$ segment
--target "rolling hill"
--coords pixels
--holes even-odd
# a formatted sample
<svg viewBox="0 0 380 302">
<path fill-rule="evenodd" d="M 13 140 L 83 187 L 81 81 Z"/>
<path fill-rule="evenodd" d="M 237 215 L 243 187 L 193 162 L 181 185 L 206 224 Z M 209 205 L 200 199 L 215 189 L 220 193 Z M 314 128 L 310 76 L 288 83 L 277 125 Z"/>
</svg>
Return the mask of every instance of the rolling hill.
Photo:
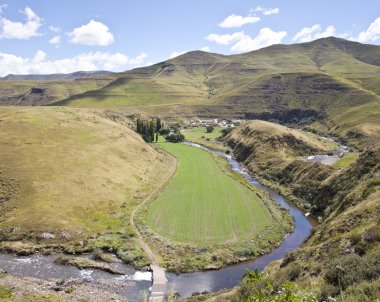
<svg viewBox="0 0 380 302">
<path fill-rule="evenodd" d="M 25 250 L 25 244 L 21 244 L 17 241 L 28 242 L 27 250 L 55 244 L 55 248 L 66 243 L 68 249 L 91 236 L 93 244 L 105 244 L 102 235 L 107 234 L 106 244 L 117 245 L 121 249 L 134 250 L 141 255 L 138 244 L 132 239 L 135 235 L 126 218 L 130 213 L 132 208 L 143 199 L 156 187 L 157 183 L 167 172 L 167 168 L 173 164 L 166 156 L 145 143 L 140 136 L 130 129 L 131 121 L 122 115 L 103 110 L 53 107 L 0 107 L 1 138 L 0 159 L 0 249 L 15 251 Z M 84 245 L 91 245 L 91 240 Z"/>
<path fill-rule="evenodd" d="M 167 117 L 178 116 L 185 118 L 199 116 L 255 118 L 285 122 L 295 119 L 304 123 L 319 121 L 315 126 L 348 138 L 360 139 L 366 143 L 371 143 L 369 137 L 379 132 L 376 123 L 380 119 L 379 88 L 377 84 L 380 79 L 380 46 L 367 45 L 331 37 L 307 43 L 288 45 L 275 45 L 249 53 L 227 56 L 198 51 L 190 52 L 175 58 L 152 66 L 136 69 L 119 74 L 117 78 L 102 88 L 88 91 L 68 97 L 52 104 L 85 107 L 116 107 L 122 110 L 131 110 L 151 114 L 159 114 Z"/>
<path fill-rule="evenodd" d="M 0 77 L 0 81 L 25 81 L 58 80 L 67 80 L 80 78 L 84 77 L 99 76 L 105 75 L 112 74 L 112 72 L 101 70 L 97 71 L 79 71 L 67 74 L 32 74 L 22 75 L 10 74 L 4 77 Z"/>
<path fill-rule="evenodd" d="M 72 80 L 40 81 L 0 81 L 0 104 L 33 105 L 53 105 L 83 107 L 99 107 L 160 116 L 170 119 L 184 119 L 196 116 L 201 117 L 218 117 L 272 120 L 283 123 L 292 122 L 299 125 L 311 124 L 317 131 L 329 132 L 341 137 L 361 147 L 374 144 L 380 137 L 380 127 L 377 122 L 380 118 L 380 46 L 363 44 L 338 38 L 330 37 L 306 43 L 289 45 L 273 45 L 253 52 L 228 56 L 198 51 L 193 51 L 161 63 L 116 74 L 80 78 Z"/>
</svg>

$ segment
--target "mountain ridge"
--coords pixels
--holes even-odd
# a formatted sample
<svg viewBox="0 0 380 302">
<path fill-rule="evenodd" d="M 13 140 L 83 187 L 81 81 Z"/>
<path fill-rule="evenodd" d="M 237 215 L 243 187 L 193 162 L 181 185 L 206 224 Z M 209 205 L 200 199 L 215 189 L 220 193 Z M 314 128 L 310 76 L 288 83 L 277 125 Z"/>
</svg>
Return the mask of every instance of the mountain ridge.
<svg viewBox="0 0 380 302">
<path fill-rule="evenodd" d="M 67 73 L 41 74 L 9 74 L 3 77 L 0 77 L 0 81 L 37 81 L 58 80 L 69 80 L 76 79 L 84 77 L 99 76 L 112 74 L 114 73 L 109 71 L 103 70 L 96 70 L 94 71 L 76 71 L 71 73 Z"/>
</svg>

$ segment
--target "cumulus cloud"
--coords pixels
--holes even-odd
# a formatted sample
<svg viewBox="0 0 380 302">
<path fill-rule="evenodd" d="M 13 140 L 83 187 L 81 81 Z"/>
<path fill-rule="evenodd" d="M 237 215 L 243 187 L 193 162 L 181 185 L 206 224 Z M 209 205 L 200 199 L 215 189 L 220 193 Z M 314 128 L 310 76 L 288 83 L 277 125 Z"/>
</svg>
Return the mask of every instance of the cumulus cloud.
<svg viewBox="0 0 380 302">
<path fill-rule="evenodd" d="M 279 8 L 266 8 L 259 6 L 254 10 L 252 11 L 256 12 L 260 12 L 264 15 L 269 15 L 278 14 L 280 12 Z"/>
<path fill-rule="evenodd" d="M 143 52 L 143 53 L 140 54 L 134 58 L 130 59 L 129 62 L 130 65 L 141 66 L 142 66 L 143 63 L 148 56 L 147 54 Z"/>
<path fill-rule="evenodd" d="M 26 7 L 21 13 L 25 14 L 26 18 L 25 23 L 12 21 L 5 18 L 0 18 L 0 38 L 9 39 L 15 39 L 26 40 L 33 37 L 39 36 L 41 35 L 38 30 L 42 24 L 42 20 L 30 7 Z"/>
<path fill-rule="evenodd" d="M 215 34 L 211 34 L 206 37 L 207 40 L 223 45 L 232 45 L 231 51 L 236 52 L 245 52 L 259 49 L 273 44 L 277 44 L 282 42 L 283 38 L 285 38 L 288 32 L 282 31 L 273 31 L 269 28 L 262 28 L 256 37 L 252 37 L 243 31 L 230 34 L 221 34 L 223 35 Z"/>
<path fill-rule="evenodd" d="M 76 44 L 89 45 L 93 45 L 106 46 L 111 44 L 114 42 L 114 38 L 113 34 L 109 30 L 109 29 L 106 25 L 102 23 L 97 21 L 92 20 L 86 24 L 76 28 L 71 32 L 67 34 L 70 38 L 70 42 Z"/>
<path fill-rule="evenodd" d="M 54 26 L 49 26 L 49 30 L 52 32 L 53 32 L 57 33 L 61 31 L 61 28 Z"/>
<path fill-rule="evenodd" d="M 244 17 L 239 15 L 232 14 L 224 19 L 221 23 L 217 24 L 220 26 L 218 27 L 227 28 L 239 28 L 243 26 L 243 25 L 255 23 L 260 21 L 260 17 L 254 16 L 248 16 Z"/>
<path fill-rule="evenodd" d="M 327 27 L 323 32 L 323 30 L 320 24 L 316 24 L 311 27 L 305 27 L 300 30 L 293 38 L 293 41 L 298 42 L 307 42 L 318 39 L 335 35 L 336 33 L 335 27 L 331 25 Z"/>
<path fill-rule="evenodd" d="M 367 29 L 367 30 L 360 32 L 358 36 L 354 38 L 350 38 L 353 40 L 364 43 L 367 42 L 372 42 L 377 40 L 380 39 L 380 17 L 379 17 L 371 23 Z"/>
<path fill-rule="evenodd" d="M 49 40 L 49 43 L 55 45 L 59 44 L 61 40 L 61 36 L 59 35 L 57 36 L 55 36 Z"/>
<path fill-rule="evenodd" d="M 207 46 L 200 48 L 201 51 L 210 52 L 210 48 Z"/>
<path fill-rule="evenodd" d="M 28 58 L 0 52 L 0 76 L 4 76 L 10 74 L 41 74 L 64 73 L 69 73 L 81 70 L 86 71 L 99 70 L 103 69 L 113 71 L 118 71 L 125 70 L 128 64 L 134 67 L 139 63 L 142 64 L 147 55 L 142 53 L 135 58 L 128 58 L 124 53 L 92 52 L 84 53 L 71 57 L 54 60 L 48 60 L 46 52 L 38 51 L 33 58 Z"/>
<path fill-rule="evenodd" d="M 245 34 L 232 46 L 231 51 L 236 52 L 244 52 L 256 50 L 265 47 L 275 44 L 281 43 L 288 33 L 284 31 L 273 31 L 269 28 L 262 28 L 256 37 L 252 37 Z"/>
<path fill-rule="evenodd" d="M 171 59 L 186 53 L 187 52 L 189 51 L 174 51 L 170 54 L 169 58 Z"/>
<path fill-rule="evenodd" d="M 229 45 L 234 42 L 244 37 L 244 32 L 234 32 L 236 33 L 228 34 L 209 34 L 205 39 L 212 42 L 223 45 Z"/>
</svg>

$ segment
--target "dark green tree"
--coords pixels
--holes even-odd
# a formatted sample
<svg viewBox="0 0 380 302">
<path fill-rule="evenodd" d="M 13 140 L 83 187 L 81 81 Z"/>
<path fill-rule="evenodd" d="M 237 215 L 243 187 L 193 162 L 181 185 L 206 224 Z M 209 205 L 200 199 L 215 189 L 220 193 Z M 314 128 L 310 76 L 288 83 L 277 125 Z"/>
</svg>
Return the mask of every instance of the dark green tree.
<svg viewBox="0 0 380 302">
<path fill-rule="evenodd" d="M 212 133 L 214 131 L 214 127 L 211 125 L 210 125 L 206 127 L 206 132 L 208 133 Z"/>
</svg>

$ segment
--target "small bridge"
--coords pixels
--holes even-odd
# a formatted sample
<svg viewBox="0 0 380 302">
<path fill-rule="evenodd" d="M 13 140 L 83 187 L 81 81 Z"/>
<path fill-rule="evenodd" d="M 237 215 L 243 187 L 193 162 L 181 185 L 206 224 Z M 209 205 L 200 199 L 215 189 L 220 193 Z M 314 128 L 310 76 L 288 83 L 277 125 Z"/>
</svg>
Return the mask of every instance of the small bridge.
<svg viewBox="0 0 380 302">
<path fill-rule="evenodd" d="M 166 288 L 167 280 L 165 275 L 165 271 L 159 266 L 155 264 L 153 264 L 149 267 L 151 267 L 153 274 L 153 284 L 150 297 L 148 302 L 164 302 L 165 300 Z"/>
</svg>

